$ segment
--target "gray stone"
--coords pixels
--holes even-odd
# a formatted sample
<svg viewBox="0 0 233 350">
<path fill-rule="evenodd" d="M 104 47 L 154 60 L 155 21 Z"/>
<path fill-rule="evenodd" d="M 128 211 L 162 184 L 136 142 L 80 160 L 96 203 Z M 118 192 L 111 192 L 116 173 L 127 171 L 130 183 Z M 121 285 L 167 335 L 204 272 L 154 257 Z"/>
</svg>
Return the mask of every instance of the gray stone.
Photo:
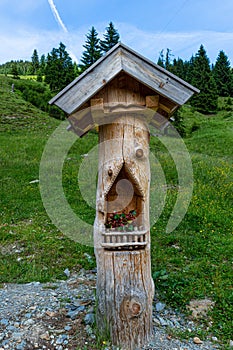
<svg viewBox="0 0 233 350">
<path fill-rule="evenodd" d="M 211 338 L 212 341 L 217 342 L 218 340 L 218 338 L 214 336 Z"/>
<path fill-rule="evenodd" d="M 85 310 L 85 306 L 80 306 L 73 311 L 72 310 L 67 313 L 67 317 L 72 318 L 70 319 L 74 320 L 78 317 L 79 313 L 84 311 Z"/>
<path fill-rule="evenodd" d="M 12 333 L 12 337 L 11 335 L 12 339 L 14 339 L 18 341 L 18 342 L 21 341 L 22 337 L 22 333 L 18 332 L 16 332 Z"/>
<path fill-rule="evenodd" d="M 161 325 L 159 320 L 157 318 L 153 318 L 153 323 L 154 321 L 155 326 L 157 326 L 157 327 Z"/>
<path fill-rule="evenodd" d="M 161 317 L 159 316 L 157 316 L 158 319 L 162 327 L 163 326 L 164 327 L 168 325 L 167 321 Z"/>
<path fill-rule="evenodd" d="M 0 320 L 0 324 L 3 325 L 7 326 L 9 324 L 9 320 L 4 318 Z"/>
<path fill-rule="evenodd" d="M 17 328 L 12 325 L 8 325 L 10 326 L 7 326 L 6 330 L 7 328 L 7 331 L 12 332 L 17 332 L 18 331 Z"/>
<path fill-rule="evenodd" d="M 28 319 L 24 321 L 23 324 L 23 325 L 28 326 L 30 326 L 34 324 L 36 322 L 32 319 Z"/>
<path fill-rule="evenodd" d="M 19 344 L 17 344 L 16 349 L 19 350 L 24 350 L 26 346 L 27 345 L 25 341 L 23 341 Z"/>
<path fill-rule="evenodd" d="M 163 311 L 165 309 L 166 305 L 163 303 L 160 302 L 156 303 L 156 311 L 159 312 Z"/>
<path fill-rule="evenodd" d="M 85 324 L 88 325 L 93 325 L 95 321 L 95 315 L 93 313 L 89 313 L 88 315 L 87 313 L 84 319 Z"/>
<path fill-rule="evenodd" d="M 56 339 L 56 344 L 59 345 L 63 344 L 63 338 L 59 336 L 57 340 Z"/>
<path fill-rule="evenodd" d="M 70 272 L 68 268 L 67 267 L 64 271 L 64 273 L 67 277 L 68 279 L 70 276 Z"/>
<path fill-rule="evenodd" d="M 93 334 L 93 330 L 91 326 L 90 325 L 86 325 L 85 330 L 89 336 L 92 336 Z"/>
</svg>

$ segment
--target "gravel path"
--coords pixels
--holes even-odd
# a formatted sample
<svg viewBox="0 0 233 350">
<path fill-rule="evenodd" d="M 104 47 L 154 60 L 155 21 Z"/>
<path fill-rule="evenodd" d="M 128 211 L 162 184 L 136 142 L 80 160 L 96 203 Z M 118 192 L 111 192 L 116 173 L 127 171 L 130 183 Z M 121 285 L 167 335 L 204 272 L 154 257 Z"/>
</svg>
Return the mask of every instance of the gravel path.
<svg viewBox="0 0 233 350">
<path fill-rule="evenodd" d="M 14 284 L 5 284 L 0 290 L 0 349 L 19 350 L 44 349 L 49 350 L 94 350 L 99 349 L 96 344 L 97 340 L 93 329 L 95 294 L 95 286 L 96 276 L 95 271 L 82 271 L 77 275 L 70 276 L 66 281 L 59 281 L 55 283 L 48 283 L 44 284 L 37 282 L 22 285 Z M 154 324 L 154 336 L 150 343 L 143 349 L 150 350 L 204 350 L 220 349 L 219 344 L 208 341 L 202 341 L 198 338 L 191 338 L 187 341 L 181 341 L 169 335 L 169 329 L 192 332 L 197 330 L 193 322 L 185 320 L 184 316 L 170 309 L 158 300 L 155 300 L 153 320 Z M 104 346 L 105 350 L 112 350 L 117 348 L 110 345 L 106 341 Z M 212 341 L 217 340 L 213 337 Z"/>
</svg>

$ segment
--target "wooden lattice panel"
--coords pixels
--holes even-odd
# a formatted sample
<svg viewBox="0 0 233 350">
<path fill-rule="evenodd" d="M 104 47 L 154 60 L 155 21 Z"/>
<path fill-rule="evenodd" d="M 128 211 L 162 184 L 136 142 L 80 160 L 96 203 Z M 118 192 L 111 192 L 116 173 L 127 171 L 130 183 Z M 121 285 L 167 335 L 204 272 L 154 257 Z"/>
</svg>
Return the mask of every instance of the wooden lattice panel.
<svg viewBox="0 0 233 350">
<path fill-rule="evenodd" d="M 127 249 L 131 250 L 136 249 L 145 248 L 146 244 L 147 244 L 146 239 L 146 234 L 149 232 L 145 231 L 135 231 L 129 232 L 107 231 L 103 233 L 102 232 L 103 240 L 102 247 L 106 249 L 116 250 Z"/>
</svg>

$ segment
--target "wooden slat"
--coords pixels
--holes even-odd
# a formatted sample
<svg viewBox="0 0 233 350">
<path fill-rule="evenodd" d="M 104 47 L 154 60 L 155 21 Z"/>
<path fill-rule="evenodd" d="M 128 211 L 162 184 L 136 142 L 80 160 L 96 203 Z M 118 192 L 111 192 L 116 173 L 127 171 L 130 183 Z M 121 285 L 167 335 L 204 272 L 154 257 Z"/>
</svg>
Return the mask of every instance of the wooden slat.
<svg viewBox="0 0 233 350">
<path fill-rule="evenodd" d="M 142 65 L 141 59 L 131 53 L 127 51 L 122 51 L 122 69 L 127 73 L 142 83 L 146 85 L 163 96 L 180 105 L 184 104 L 195 92 L 171 77 L 168 78 L 167 74 L 155 68 L 145 61 L 144 61 Z M 165 85 L 161 85 L 162 82 Z"/>
<path fill-rule="evenodd" d="M 144 246 L 148 243 L 146 241 L 144 242 L 135 242 L 119 243 L 103 243 L 100 245 L 104 248 L 116 248 L 120 247 L 137 246 Z"/>
<path fill-rule="evenodd" d="M 131 232 L 124 231 L 120 232 L 118 231 L 102 232 L 102 235 L 107 236 L 115 235 L 119 235 L 134 236 L 134 235 L 139 236 L 146 234 L 149 231 L 145 230 L 142 230 L 144 231 L 129 231 Z"/>
</svg>

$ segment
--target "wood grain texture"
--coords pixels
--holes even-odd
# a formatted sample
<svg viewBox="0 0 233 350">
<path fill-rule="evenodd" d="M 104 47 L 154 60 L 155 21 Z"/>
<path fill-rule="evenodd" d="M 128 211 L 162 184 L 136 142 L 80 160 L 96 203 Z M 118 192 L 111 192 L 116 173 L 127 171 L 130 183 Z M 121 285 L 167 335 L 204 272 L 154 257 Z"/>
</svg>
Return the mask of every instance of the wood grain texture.
<svg viewBox="0 0 233 350">
<path fill-rule="evenodd" d="M 117 119 L 111 124 L 101 126 L 99 132 L 99 166 L 96 217 L 94 230 L 95 250 L 97 265 L 97 326 L 102 334 L 110 333 L 113 344 L 118 345 L 123 349 L 132 350 L 139 349 L 148 342 L 152 334 L 152 302 L 154 294 L 154 287 L 151 275 L 150 248 L 149 213 L 149 194 L 150 176 L 149 153 L 149 136 L 147 126 L 143 120 L 127 114 Z M 132 208 L 137 210 L 137 231 L 127 232 L 107 232 L 105 225 L 108 215 L 114 212 L 114 206 L 120 212 L 129 212 Z M 122 195 L 116 191 L 117 183 L 125 179 L 130 182 L 133 193 L 126 187 Z M 125 100 L 135 103 L 140 103 L 142 97 L 134 93 L 129 95 L 125 92 Z M 116 102 L 121 98 L 117 92 L 109 91 L 108 97 Z M 144 152 L 141 158 L 136 155 L 138 147 Z M 116 86 L 111 88 L 117 90 Z"/>
</svg>

